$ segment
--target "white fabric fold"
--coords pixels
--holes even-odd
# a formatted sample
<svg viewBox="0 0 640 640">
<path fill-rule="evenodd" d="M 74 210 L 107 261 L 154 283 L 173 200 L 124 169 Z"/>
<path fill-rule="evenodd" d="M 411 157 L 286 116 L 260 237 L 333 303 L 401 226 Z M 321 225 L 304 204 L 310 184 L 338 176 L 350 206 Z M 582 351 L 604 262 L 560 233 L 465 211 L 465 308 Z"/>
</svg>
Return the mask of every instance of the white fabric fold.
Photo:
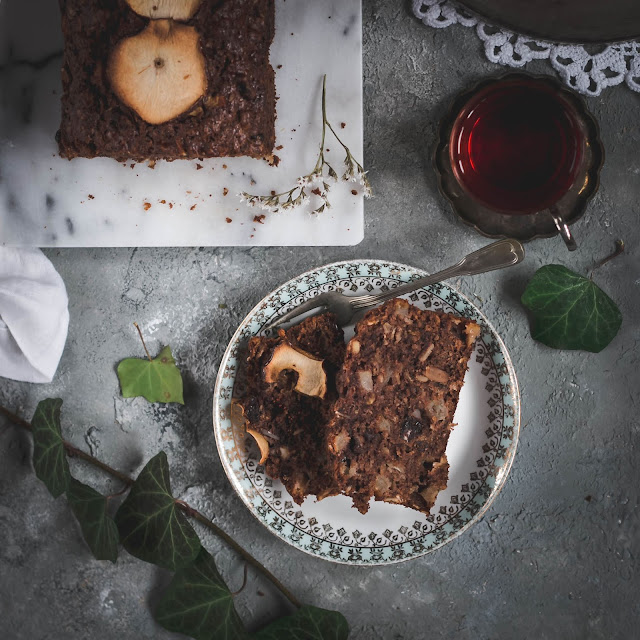
<svg viewBox="0 0 640 640">
<path fill-rule="evenodd" d="M 24 249 L 0 247 L 0 377 L 29 382 L 44 383 L 52 381 L 65 345 L 69 325 L 68 298 L 64 282 L 51 263 L 39 249 Z"/>
</svg>

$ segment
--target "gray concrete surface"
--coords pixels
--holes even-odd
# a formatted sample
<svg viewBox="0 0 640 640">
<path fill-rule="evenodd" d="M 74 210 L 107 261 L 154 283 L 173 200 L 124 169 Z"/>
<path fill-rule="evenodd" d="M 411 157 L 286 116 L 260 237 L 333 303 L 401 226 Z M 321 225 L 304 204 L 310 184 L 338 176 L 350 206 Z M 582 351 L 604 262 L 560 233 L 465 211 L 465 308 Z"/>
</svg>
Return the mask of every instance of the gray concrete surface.
<svg viewBox="0 0 640 640">
<path fill-rule="evenodd" d="M 501 70 L 485 61 L 473 32 L 458 27 L 440 31 L 425 28 L 410 15 L 406 3 L 364 2 L 365 161 L 377 197 L 366 203 L 366 240 L 355 248 L 183 249 L 60 250 L 47 252 L 68 285 L 71 313 L 69 340 L 53 384 L 37 386 L 0 380 L 0 402 L 29 418 L 40 398 L 62 396 L 65 435 L 118 468 L 132 472 L 162 447 L 169 455 L 175 490 L 200 507 L 250 549 L 306 602 L 344 612 L 356 639 L 470 638 L 638 638 L 640 579 L 635 565 L 640 554 L 639 380 L 638 327 L 640 277 L 638 250 L 640 209 L 640 97 L 619 86 L 588 102 L 601 124 L 607 155 L 600 190 L 583 220 L 574 227 L 581 249 L 570 255 L 558 239 L 531 242 L 526 262 L 514 271 L 484 275 L 458 283 L 462 291 L 482 300 L 481 308 L 501 333 L 512 355 L 522 389 L 523 427 L 515 464 L 503 491 L 481 522 L 452 543 L 427 557 L 385 568 L 351 568 L 308 557 L 279 541 L 253 519 L 229 486 L 217 457 L 211 426 L 211 393 L 219 360 L 235 327 L 255 302 L 281 282 L 309 268 L 336 260 L 357 257 L 392 259 L 432 270 L 486 241 L 455 220 L 437 192 L 429 158 L 437 123 L 450 97 L 475 79 Z M 86 551 L 63 499 L 53 501 L 31 470 L 29 439 L 0 419 L 0 637 L 7 640 L 174 638 L 155 624 L 149 612 L 167 575 L 123 553 L 116 566 L 94 561 Z M 620 334 L 603 353 L 556 352 L 533 342 L 518 298 L 528 278 L 541 264 L 560 263 L 582 272 L 612 250 L 615 238 L 626 240 L 626 254 L 597 272 L 596 279 L 620 305 L 624 319 Z M 120 359 L 141 352 L 132 321 L 146 327 L 151 350 L 170 342 L 185 374 L 186 406 L 159 407 L 120 398 L 114 368 Z M 252 575 L 238 605 L 253 628 L 287 608 L 266 582 Z M 230 580 L 241 581 L 241 565 L 220 543 L 203 535 Z M 71 462 L 80 478 L 100 479 L 90 468 Z"/>
</svg>

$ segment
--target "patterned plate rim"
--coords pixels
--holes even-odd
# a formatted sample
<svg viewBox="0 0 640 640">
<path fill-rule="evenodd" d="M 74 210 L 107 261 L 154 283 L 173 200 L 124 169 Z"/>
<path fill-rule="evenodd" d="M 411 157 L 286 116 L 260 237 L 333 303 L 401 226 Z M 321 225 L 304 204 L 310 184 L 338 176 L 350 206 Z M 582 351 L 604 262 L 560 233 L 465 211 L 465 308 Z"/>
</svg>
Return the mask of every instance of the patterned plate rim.
<svg viewBox="0 0 640 640">
<path fill-rule="evenodd" d="M 243 331 L 263 306 L 287 288 L 311 276 L 317 276 L 328 269 L 364 265 L 378 265 L 409 273 L 413 276 L 429 275 L 426 271 L 406 264 L 384 260 L 368 259 L 358 259 L 333 262 L 304 272 L 280 285 L 261 299 L 247 314 L 234 333 L 227 346 L 219 365 L 213 396 L 213 426 L 218 454 L 229 482 L 251 514 L 268 530 L 287 544 L 314 557 L 341 564 L 368 566 L 376 566 L 399 563 L 426 555 L 452 541 L 480 520 L 502 490 L 512 467 L 519 439 L 521 422 L 519 389 L 516 374 L 507 349 L 502 339 L 483 313 L 464 295 L 448 283 L 444 285 L 454 294 L 469 305 L 490 333 L 504 359 L 507 372 L 508 383 L 504 384 L 503 395 L 510 398 L 513 406 L 513 435 L 502 464 L 495 475 L 495 482 L 484 502 L 466 523 L 429 547 L 419 547 L 412 552 L 395 554 L 390 558 L 375 560 L 345 559 L 341 557 L 322 555 L 313 549 L 305 548 L 300 542 L 289 539 L 267 521 L 269 514 L 283 520 L 260 495 L 260 502 L 264 505 L 262 514 L 241 485 L 226 454 L 221 433 L 223 429 L 220 416 L 221 395 L 225 366 Z M 387 547 L 406 547 L 410 542 L 401 542 Z M 429 287 L 421 290 L 429 292 Z M 336 547 L 344 546 L 336 543 Z M 284 301 L 283 306 L 290 301 Z"/>
</svg>

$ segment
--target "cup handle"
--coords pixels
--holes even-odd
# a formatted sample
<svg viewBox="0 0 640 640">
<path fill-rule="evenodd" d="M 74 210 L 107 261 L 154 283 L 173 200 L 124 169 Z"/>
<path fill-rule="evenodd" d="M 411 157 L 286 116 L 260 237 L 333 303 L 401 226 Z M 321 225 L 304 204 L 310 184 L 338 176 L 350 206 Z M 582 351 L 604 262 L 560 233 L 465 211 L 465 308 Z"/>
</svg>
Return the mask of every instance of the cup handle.
<svg viewBox="0 0 640 640">
<path fill-rule="evenodd" d="M 577 245 L 571 233 L 567 224 L 555 205 L 551 205 L 548 210 L 554 221 L 556 227 L 567 247 L 569 251 L 574 251 L 577 249 Z"/>
</svg>

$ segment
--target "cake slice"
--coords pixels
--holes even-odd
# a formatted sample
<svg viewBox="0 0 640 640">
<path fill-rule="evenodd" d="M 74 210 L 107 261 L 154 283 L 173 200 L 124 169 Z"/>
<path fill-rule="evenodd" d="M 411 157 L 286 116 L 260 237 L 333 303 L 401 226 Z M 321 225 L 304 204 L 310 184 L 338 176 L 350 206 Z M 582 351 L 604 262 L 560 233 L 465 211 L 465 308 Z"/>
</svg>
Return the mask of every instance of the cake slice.
<svg viewBox="0 0 640 640">
<path fill-rule="evenodd" d="M 299 324 L 285 331 L 281 330 L 277 338 L 254 337 L 249 342 L 246 369 L 247 388 L 245 393 L 234 402 L 236 417 L 242 419 L 248 434 L 258 442 L 266 472 L 272 479 L 280 479 L 295 502 L 301 504 L 307 495 L 315 495 L 318 499 L 337 494 L 335 482 L 329 472 L 326 437 L 326 426 L 331 417 L 336 396 L 335 375 L 344 360 L 345 348 L 343 332 L 332 313 L 305 319 Z"/>
<path fill-rule="evenodd" d="M 447 486 L 448 464 L 445 452 L 467 365 L 481 327 L 473 321 L 445 313 L 421 310 L 402 299 L 395 299 L 367 313 L 355 327 L 355 335 L 349 343 L 337 384 L 338 395 L 333 416 L 327 428 L 328 448 L 332 468 L 330 472 L 340 492 L 351 497 L 356 508 L 362 513 L 367 513 L 370 498 L 403 505 L 428 513 L 440 491 Z"/>
</svg>

